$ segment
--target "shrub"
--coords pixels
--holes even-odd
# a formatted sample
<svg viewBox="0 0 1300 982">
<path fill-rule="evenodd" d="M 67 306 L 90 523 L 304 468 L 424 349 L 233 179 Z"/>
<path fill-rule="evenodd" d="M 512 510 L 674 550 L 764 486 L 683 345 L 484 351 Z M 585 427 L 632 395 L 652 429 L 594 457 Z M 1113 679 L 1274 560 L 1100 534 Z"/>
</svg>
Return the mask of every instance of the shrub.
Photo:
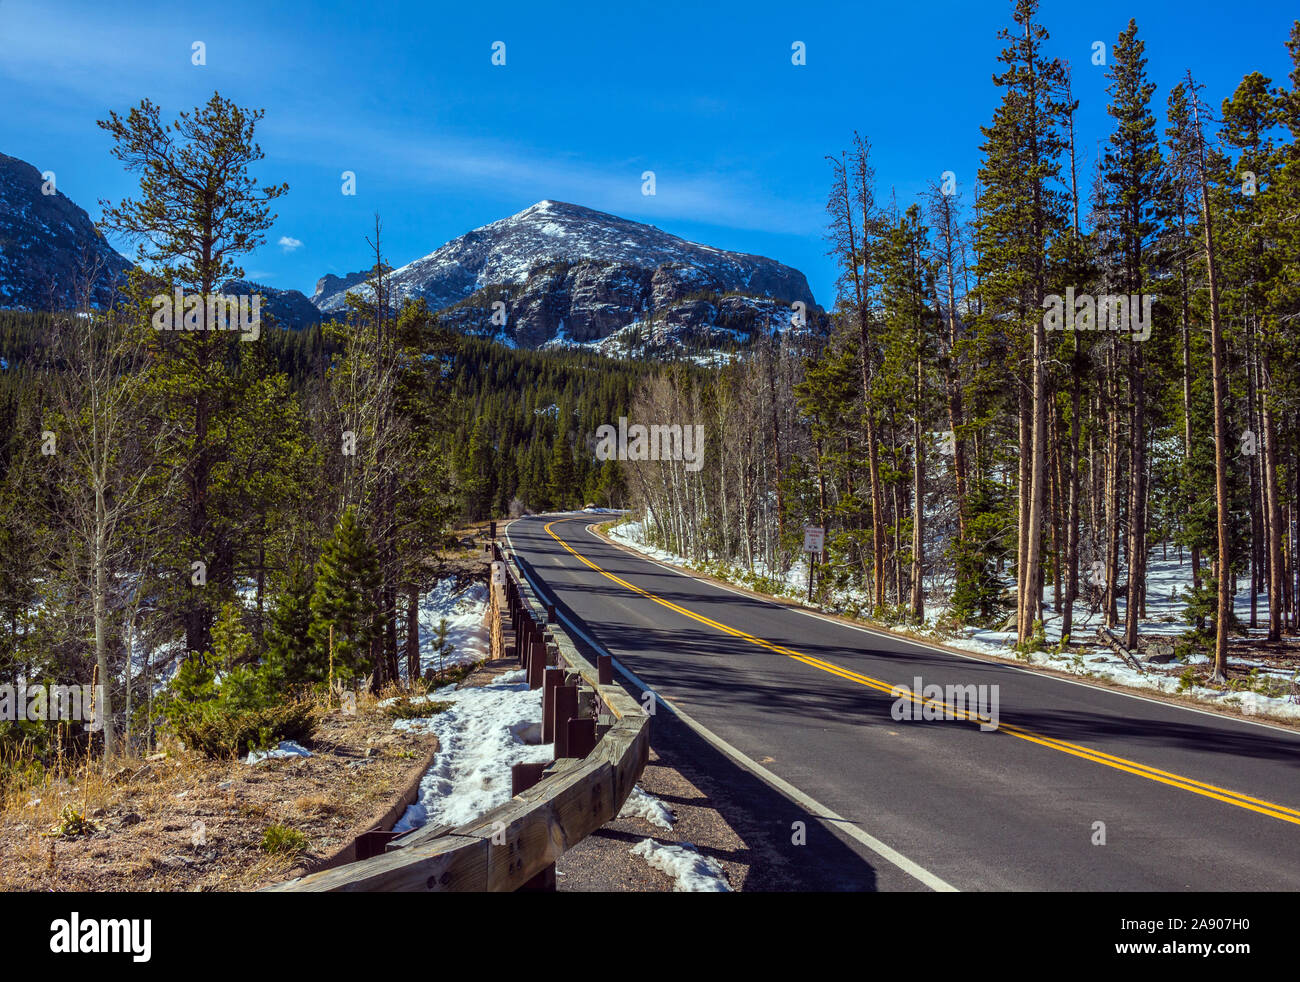
<svg viewBox="0 0 1300 982">
<path fill-rule="evenodd" d="M 443 712 L 452 707 L 453 703 L 448 701 L 424 701 L 416 702 L 407 696 L 403 696 L 383 708 L 386 714 L 395 719 L 428 718 Z"/>
<path fill-rule="evenodd" d="M 305 851 L 308 846 L 307 836 L 299 830 L 277 824 L 272 824 L 265 829 L 261 849 L 268 854 L 280 854 L 295 855 Z"/>
<path fill-rule="evenodd" d="M 432 645 L 432 654 L 440 676 L 444 662 L 454 653 L 455 645 L 448 639 L 449 625 L 446 618 L 441 618 L 436 629 Z"/>
<path fill-rule="evenodd" d="M 426 683 L 442 686 L 459 683 L 473 673 L 482 663 L 476 662 L 457 664 L 438 671 L 431 667 L 426 670 L 422 680 Z"/>
<path fill-rule="evenodd" d="M 1048 650 L 1044 626 L 1042 620 L 1036 620 L 1033 626 L 1032 634 L 1022 642 L 1015 644 L 1014 649 L 1019 656 L 1027 658 L 1031 653 Z"/>
<path fill-rule="evenodd" d="M 183 660 L 162 701 L 168 729 L 189 749 L 213 756 L 241 755 L 288 739 L 299 740 L 310 738 L 318 720 L 310 701 L 286 698 L 282 661 L 272 658 L 260 664 L 252 663 L 254 642 L 242 624 L 243 609 L 237 602 L 224 605 L 213 629 L 213 650 Z"/>
<path fill-rule="evenodd" d="M 345 680 L 365 676 L 372 670 L 370 651 L 372 639 L 382 635 L 385 617 L 373 600 L 380 583 L 379 556 L 356 518 L 355 509 L 349 508 L 343 513 L 333 534 L 326 542 L 315 568 L 315 581 L 309 603 L 311 618 L 309 634 L 316 651 L 323 654 L 328 665 L 331 644 L 334 677 Z"/>
<path fill-rule="evenodd" d="M 283 740 L 305 740 L 310 738 L 318 722 L 318 714 L 309 700 L 296 700 L 255 708 L 230 709 L 215 699 L 182 709 L 174 703 L 169 720 L 171 730 L 187 748 L 212 756 L 244 755 L 252 750 L 270 747 Z"/>
<path fill-rule="evenodd" d="M 977 548 L 967 543 L 955 544 L 957 578 L 955 588 L 951 598 L 951 605 L 955 616 L 962 622 L 987 627 L 1001 621 L 1005 616 L 1007 608 L 1002 601 L 1002 584 L 992 569 L 992 565 Z"/>
<path fill-rule="evenodd" d="M 310 604 L 314 583 L 310 571 L 300 567 L 293 570 L 288 574 L 270 613 L 266 634 L 267 660 L 276 664 L 289 684 L 320 682 L 327 678 L 328 656 L 317 649 L 310 635 L 312 614 Z"/>
<path fill-rule="evenodd" d="M 1216 638 L 1214 622 L 1217 615 L 1218 589 L 1217 580 L 1209 570 L 1202 570 L 1199 582 L 1188 588 L 1182 596 L 1185 601 L 1184 618 L 1192 629 L 1183 635 L 1204 649 L 1213 649 Z M 1230 633 L 1243 635 L 1248 632 L 1230 608 L 1227 628 Z M 1202 629 L 1203 623 L 1213 626 Z"/>
<path fill-rule="evenodd" d="M 956 582 L 951 601 L 952 612 L 963 622 L 988 627 L 1004 618 L 1008 609 L 1003 600 L 1003 585 L 996 571 L 998 562 L 1007 557 L 1003 529 L 1010 527 L 1007 517 L 1008 507 L 1004 491 L 988 480 L 974 485 L 968 501 L 969 516 L 966 539 L 953 542 L 951 549 L 956 572 Z"/>
<path fill-rule="evenodd" d="M 97 826 L 73 806 L 69 804 L 64 806 L 60 814 L 59 821 L 52 826 L 48 832 L 40 834 L 47 837 L 60 838 L 73 838 L 83 835 L 89 835 L 97 831 Z"/>
<path fill-rule="evenodd" d="M 0 759 L 0 806 L 4 803 L 10 794 L 18 794 L 25 790 L 41 786 L 46 774 L 46 768 L 40 760 L 29 757 L 25 758 L 15 756 L 11 758 Z"/>
</svg>

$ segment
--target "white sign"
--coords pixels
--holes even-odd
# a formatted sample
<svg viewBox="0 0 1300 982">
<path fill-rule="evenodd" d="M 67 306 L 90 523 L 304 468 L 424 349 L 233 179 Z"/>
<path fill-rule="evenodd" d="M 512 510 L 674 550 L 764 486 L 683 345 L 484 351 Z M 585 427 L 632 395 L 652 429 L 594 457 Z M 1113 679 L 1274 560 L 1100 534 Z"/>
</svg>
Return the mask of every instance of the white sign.
<svg viewBox="0 0 1300 982">
<path fill-rule="evenodd" d="M 491 565 L 491 576 L 493 584 L 504 586 L 506 582 L 506 576 L 504 564 L 500 562 L 493 562 Z"/>
<path fill-rule="evenodd" d="M 804 541 L 803 552 L 821 553 L 824 546 L 824 541 L 825 531 L 823 527 L 815 526 L 804 526 Z"/>
</svg>

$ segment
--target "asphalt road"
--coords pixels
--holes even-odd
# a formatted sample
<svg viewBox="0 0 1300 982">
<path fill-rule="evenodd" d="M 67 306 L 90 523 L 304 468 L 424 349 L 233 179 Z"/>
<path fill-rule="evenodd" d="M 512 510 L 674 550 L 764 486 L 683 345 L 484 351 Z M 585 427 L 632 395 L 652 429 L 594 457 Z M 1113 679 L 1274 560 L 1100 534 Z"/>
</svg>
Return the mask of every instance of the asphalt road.
<svg viewBox="0 0 1300 982">
<path fill-rule="evenodd" d="M 587 530 L 591 516 L 523 518 L 507 527 L 508 541 L 545 597 L 557 603 L 562 617 L 616 657 L 634 694 L 647 687 L 684 717 L 663 720 L 688 746 L 711 786 L 748 812 L 741 824 L 760 829 L 766 848 L 789 873 L 788 886 L 868 890 L 1300 890 L 1300 736 L 1288 730 L 1215 715 L 953 653 L 851 626 L 711 584 L 614 547 Z M 897 704 L 924 716 L 918 701 L 891 692 L 892 686 L 914 687 L 914 678 L 946 688 L 930 701 L 929 714 L 960 708 L 946 686 L 986 686 L 983 725 L 973 718 L 895 719 Z M 997 730 L 989 729 L 992 693 L 997 692 Z"/>
</svg>

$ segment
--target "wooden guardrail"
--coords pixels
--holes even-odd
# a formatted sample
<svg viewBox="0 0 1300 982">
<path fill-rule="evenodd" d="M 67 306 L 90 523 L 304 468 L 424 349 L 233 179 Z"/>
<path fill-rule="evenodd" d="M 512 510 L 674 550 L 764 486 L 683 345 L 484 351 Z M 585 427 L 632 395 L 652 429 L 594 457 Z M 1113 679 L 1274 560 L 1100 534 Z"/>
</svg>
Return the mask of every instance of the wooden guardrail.
<svg viewBox="0 0 1300 982">
<path fill-rule="evenodd" d="M 649 718 L 640 704 L 613 682 L 610 656 L 599 656 L 596 665 L 587 660 L 522 574 L 519 560 L 492 542 L 493 580 L 490 589 L 490 628 L 494 655 L 518 658 L 532 688 L 543 690 L 543 742 L 556 744 L 552 763 L 515 765 L 511 800 L 477 819 L 456 827 L 426 826 L 391 840 L 383 854 L 310 874 L 267 888 L 272 891 L 512 891 L 524 886 L 543 889 L 553 886 L 553 864 L 563 853 L 617 815 L 645 767 L 649 752 Z"/>
</svg>

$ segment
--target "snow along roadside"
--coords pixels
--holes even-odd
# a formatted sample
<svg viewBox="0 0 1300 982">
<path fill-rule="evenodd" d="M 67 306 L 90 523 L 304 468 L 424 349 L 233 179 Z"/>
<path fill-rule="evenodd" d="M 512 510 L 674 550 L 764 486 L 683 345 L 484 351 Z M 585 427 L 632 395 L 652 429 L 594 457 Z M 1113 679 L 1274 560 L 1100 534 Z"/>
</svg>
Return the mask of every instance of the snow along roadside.
<svg viewBox="0 0 1300 982">
<path fill-rule="evenodd" d="M 433 764 L 421 780 L 418 799 L 407 810 L 392 831 L 401 834 L 429 823 L 456 826 L 473 820 L 511 799 L 511 767 L 516 763 L 548 763 L 553 757 L 553 746 L 540 744 L 541 715 L 541 690 L 529 690 L 523 669 L 501 675 L 485 686 L 461 689 L 447 686 L 423 698 L 432 701 L 453 703 L 451 707 L 431 717 L 397 720 L 393 729 L 435 733 L 440 745 Z"/>
<path fill-rule="evenodd" d="M 473 820 L 511 799 L 511 769 L 514 763 L 550 762 L 554 746 L 541 744 L 541 690 L 529 690 L 523 670 L 515 670 L 498 676 L 483 686 L 459 688 L 452 684 L 410 701 L 417 706 L 422 702 L 451 703 L 450 707 L 431 716 L 396 720 L 393 729 L 435 733 L 440 744 L 433 763 L 420 781 L 417 801 L 409 806 L 392 831 L 400 834 L 430 823 L 455 826 Z M 438 668 L 432 637 L 440 620 L 447 620 L 446 638 L 455 646 L 442 666 L 480 661 L 487 657 L 490 640 L 484 624 L 488 597 L 486 585 L 477 582 L 461 592 L 454 589 L 454 580 L 444 579 L 422 599 L 420 612 L 422 668 Z"/>
<path fill-rule="evenodd" d="M 665 844 L 650 838 L 645 838 L 629 850 L 631 854 L 645 859 L 648 865 L 670 877 L 674 884 L 674 892 L 732 892 L 723 867 L 715 860 L 701 855 L 692 843 Z M 618 816 L 619 819 L 639 818 L 671 832 L 676 818 L 671 809 L 655 796 L 643 790 L 638 783 L 633 789 Z"/>
</svg>

